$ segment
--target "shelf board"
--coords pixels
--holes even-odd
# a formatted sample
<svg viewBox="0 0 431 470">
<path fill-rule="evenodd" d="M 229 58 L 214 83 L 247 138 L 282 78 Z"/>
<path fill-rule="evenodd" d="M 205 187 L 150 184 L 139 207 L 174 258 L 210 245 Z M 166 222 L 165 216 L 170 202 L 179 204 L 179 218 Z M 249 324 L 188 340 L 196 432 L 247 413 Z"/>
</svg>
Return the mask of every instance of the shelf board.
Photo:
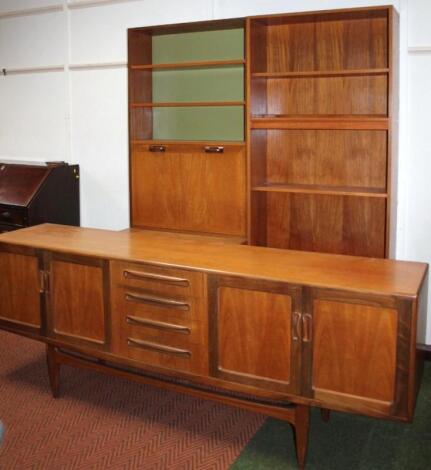
<svg viewBox="0 0 431 470">
<path fill-rule="evenodd" d="M 336 196 L 349 196 L 370 197 L 387 198 L 388 196 L 387 192 L 383 189 L 379 188 L 366 188 L 351 186 L 330 186 L 324 185 L 302 184 L 265 183 L 265 184 L 252 187 L 252 191 L 259 192 L 297 193 L 306 194 L 322 194 Z"/>
<path fill-rule="evenodd" d="M 165 107 L 201 107 L 224 106 L 244 106 L 246 101 L 210 101 L 206 102 L 147 102 L 149 103 L 141 102 L 130 103 L 132 108 L 142 108 Z"/>
<path fill-rule="evenodd" d="M 187 62 L 167 63 L 155 64 L 135 65 L 131 65 L 130 68 L 132 70 L 155 70 L 170 69 L 193 68 L 199 68 L 218 67 L 236 65 L 245 65 L 245 59 L 238 59 L 236 60 L 222 60 L 200 61 Z"/>
<path fill-rule="evenodd" d="M 290 193 L 315 194 L 345 196 L 370 197 L 383 198 L 387 198 L 388 196 L 387 192 L 383 189 L 345 186 L 339 186 L 295 184 L 288 184 L 269 183 L 252 187 L 252 191 L 257 192 L 279 192 Z"/>
<path fill-rule="evenodd" d="M 317 129 L 364 130 L 387 130 L 389 127 L 389 120 L 387 116 L 379 115 L 333 115 L 329 116 L 325 115 L 299 115 L 295 116 L 289 115 L 274 115 L 256 116 L 252 116 L 251 125 L 252 129 Z"/>
<path fill-rule="evenodd" d="M 389 68 L 381 68 L 379 69 L 351 69 L 328 71 L 319 71 L 275 72 L 258 72 L 252 73 L 252 78 L 265 78 L 272 79 L 283 78 L 314 78 L 333 77 L 356 76 L 384 75 L 389 73 Z"/>
<path fill-rule="evenodd" d="M 229 146 L 234 146 L 243 147 L 246 145 L 244 141 L 236 141 L 216 140 L 218 141 L 210 140 L 171 140 L 157 139 L 159 140 L 152 139 L 148 140 L 138 139 L 132 139 L 131 142 L 132 145 L 195 145 L 208 146 L 206 145 Z"/>
</svg>

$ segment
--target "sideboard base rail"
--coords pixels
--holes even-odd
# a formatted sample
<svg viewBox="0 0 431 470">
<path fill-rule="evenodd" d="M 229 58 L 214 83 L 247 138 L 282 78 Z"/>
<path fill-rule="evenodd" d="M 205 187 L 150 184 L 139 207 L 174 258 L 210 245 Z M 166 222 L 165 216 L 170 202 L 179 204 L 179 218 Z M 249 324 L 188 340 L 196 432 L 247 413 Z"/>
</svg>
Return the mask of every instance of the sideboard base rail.
<svg viewBox="0 0 431 470">
<path fill-rule="evenodd" d="M 49 380 L 52 394 L 54 398 L 60 397 L 60 370 L 62 365 L 92 370 L 108 375 L 120 377 L 144 384 L 162 388 L 175 392 L 187 394 L 202 399 L 209 400 L 236 407 L 286 421 L 293 427 L 298 466 L 301 470 L 305 465 L 308 442 L 310 415 L 310 407 L 306 405 L 300 405 L 287 402 L 273 402 L 251 398 L 243 398 L 219 391 L 214 391 L 203 389 L 193 385 L 185 385 L 160 378 L 152 377 L 136 372 L 129 371 L 107 363 L 103 360 L 94 360 L 81 357 L 52 345 L 46 345 Z"/>
</svg>

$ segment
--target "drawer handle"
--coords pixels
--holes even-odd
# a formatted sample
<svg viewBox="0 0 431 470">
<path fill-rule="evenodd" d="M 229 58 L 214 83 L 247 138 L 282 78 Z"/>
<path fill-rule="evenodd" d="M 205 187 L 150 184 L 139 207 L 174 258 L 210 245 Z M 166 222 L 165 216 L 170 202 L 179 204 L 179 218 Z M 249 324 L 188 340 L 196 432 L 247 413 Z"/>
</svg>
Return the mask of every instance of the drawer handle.
<svg viewBox="0 0 431 470">
<path fill-rule="evenodd" d="M 190 304 L 186 302 L 174 300 L 175 299 L 168 299 L 160 297 L 150 295 L 142 294 L 130 293 L 126 293 L 125 298 L 128 301 L 143 303 L 162 306 L 182 310 L 190 310 Z"/>
<path fill-rule="evenodd" d="M 191 358 L 191 353 L 190 351 L 172 347 L 158 344 L 159 343 L 154 343 L 136 339 L 132 338 L 128 338 L 127 342 L 128 346 L 140 348 L 158 352 L 182 357 Z"/>
<path fill-rule="evenodd" d="M 163 145 L 150 145 L 149 147 L 149 151 L 152 152 L 162 152 L 162 153 L 166 151 L 166 147 Z"/>
<path fill-rule="evenodd" d="M 8 211 L 3 212 L 1 214 L 2 218 L 9 219 L 11 217 L 11 213 Z"/>
<path fill-rule="evenodd" d="M 168 323 L 151 320 L 143 319 L 139 317 L 133 316 L 126 316 L 127 323 L 131 324 L 135 324 L 154 328 L 163 330 L 172 331 L 188 335 L 191 334 L 190 328 L 184 326 Z"/>
<path fill-rule="evenodd" d="M 302 336 L 303 342 L 310 342 L 312 338 L 312 318 L 310 314 L 305 314 L 302 316 L 302 320 L 303 338 Z"/>
<path fill-rule="evenodd" d="M 222 146 L 205 146 L 204 149 L 205 152 L 208 153 L 224 153 L 224 147 Z"/>
<path fill-rule="evenodd" d="M 158 274 L 125 270 L 123 273 L 124 278 L 131 279 L 142 280 L 160 281 L 172 284 L 184 286 L 189 286 L 190 284 L 188 279 Z"/>
</svg>

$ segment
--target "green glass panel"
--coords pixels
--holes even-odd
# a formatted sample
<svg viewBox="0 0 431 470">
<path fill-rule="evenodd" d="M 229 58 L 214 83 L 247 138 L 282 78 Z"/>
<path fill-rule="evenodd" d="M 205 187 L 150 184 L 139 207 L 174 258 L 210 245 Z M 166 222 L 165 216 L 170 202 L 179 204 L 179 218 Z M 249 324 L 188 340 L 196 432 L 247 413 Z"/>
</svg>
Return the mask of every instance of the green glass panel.
<svg viewBox="0 0 431 470">
<path fill-rule="evenodd" d="M 153 102 L 160 102 L 208 101 L 244 101 L 244 69 L 241 64 L 240 66 L 209 67 L 210 68 L 175 69 L 159 70 L 153 72 Z"/>
<path fill-rule="evenodd" d="M 154 35 L 152 39 L 152 62 L 155 64 L 210 60 L 235 60 L 244 58 L 244 30 L 241 28 L 227 29 L 220 30 L 191 32 L 170 34 Z"/>
<path fill-rule="evenodd" d="M 240 141 L 244 141 L 244 110 L 242 106 L 218 106 L 213 107 L 177 107 L 153 108 L 153 140 L 209 140 Z"/>
</svg>

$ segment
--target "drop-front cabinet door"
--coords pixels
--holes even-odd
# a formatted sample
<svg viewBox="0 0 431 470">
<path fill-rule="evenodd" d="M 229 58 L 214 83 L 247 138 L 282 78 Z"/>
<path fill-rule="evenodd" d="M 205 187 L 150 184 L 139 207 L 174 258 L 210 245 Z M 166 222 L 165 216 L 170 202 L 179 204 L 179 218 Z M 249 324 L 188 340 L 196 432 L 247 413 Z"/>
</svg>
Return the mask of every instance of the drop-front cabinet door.
<svg viewBox="0 0 431 470">
<path fill-rule="evenodd" d="M 310 341 L 306 347 L 304 360 L 309 367 L 309 373 L 304 375 L 311 381 L 305 388 L 306 392 L 329 408 L 351 411 L 379 416 L 383 415 L 404 417 L 407 413 L 407 390 L 409 361 L 410 327 L 411 320 L 410 303 L 404 300 L 388 297 L 339 292 L 322 289 L 306 289 L 305 311 L 308 318 L 305 327 L 309 332 Z"/>
<path fill-rule="evenodd" d="M 212 376 L 231 381 L 287 393 L 298 393 L 300 384 L 301 339 L 300 334 L 301 288 L 280 283 L 261 281 L 224 276 L 209 276 L 210 348 L 210 372 Z"/>
<path fill-rule="evenodd" d="M 109 347 L 109 307 L 106 294 L 109 289 L 109 276 L 108 265 L 106 261 L 93 258 L 54 253 L 46 253 L 44 262 L 48 280 L 46 295 L 47 299 L 47 335 L 72 343 L 105 349 Z"/>
<path fill-rule="evenodd" d="M 39 267 L 40 260 L 34 249 L 30 249 L 17 247 L 9 247 L 5 245 L 0 245 L 0 324 L 5 327 L 15 330 L 39 333 L 42 327 L 42 323 L 41 276 Z"/>
<path fill-rule="evenodd" d="M 132 147 L 131 160 L 131 208 L 132 226 L 156 229 L 182 230 L 203 233 L 213 233 L 237 236 L 245 236 L 246 228 L 246 174 L 244 145 L 232 143 L 214 146 L 203 143 L 170 143 L 161 145 L 144 145 L 136 144 Z"/>
</svg>

